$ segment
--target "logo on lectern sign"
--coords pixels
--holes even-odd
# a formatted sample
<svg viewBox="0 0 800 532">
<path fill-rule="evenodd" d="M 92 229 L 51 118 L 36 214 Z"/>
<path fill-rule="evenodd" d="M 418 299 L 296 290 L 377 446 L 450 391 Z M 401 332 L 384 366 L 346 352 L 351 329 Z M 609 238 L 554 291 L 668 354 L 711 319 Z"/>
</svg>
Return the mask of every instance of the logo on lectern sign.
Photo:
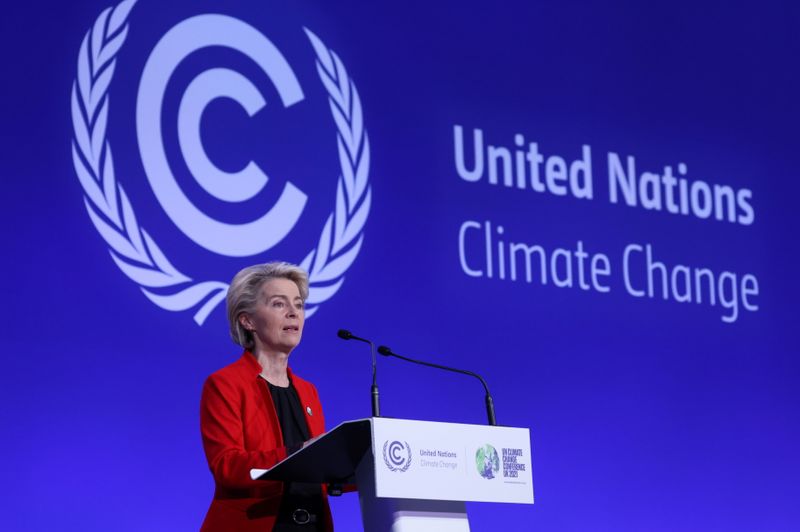
<svg viewBox="0 0 800 532">
<path fill-rule="evenodd" d="M 157 204 L 177 230 L 205 253 L 232 258 L 248 258 L 247 264 L 275 259 L 265 254 L 289 236 L 303 216 L 315 187 L 285 180 L 282 185 L 268 183 L 284 176 L 268 175 L 251 155 L 238 170 L 219 163 L 216 153 L 204 141 L 209 130 L 208 121 L 219 114 L 219 101 L 231 102 L 250 119 L 269 105 L 270 112 L 292 112 L 310 98 L 292 66 L 301 59 L 287 57 L 277 44 L 249 22 L 221 13 L 196 13 L 178 22 L 156 39 L 140 73 L 128 138 L 135 138 L 142 171 L 131 165 L 116 167 L 112 153 L 110 93 L 115 89 L 114 76 L 128 66 L 120 55 L 128 37 L 135 0 L 126 0 L 104 10 L 86 33 L 79 50 L 76 77 L 71 90 L 72 158 L 89 217 L 120 271 L 137 284 L 148 299 L 164 310 L 193 312 L 199 326 L 225 298 L 232 269 L 218 275 L 223 281 L 205 272 L 194 272 L 194 262 L 170 251 L 158 235 L 146 229 L 140 207 L 125 190 L 129 180 L 146 180 Z M 359 94 L 340 57 L 310 28 L 298 28 L 305 43 L 308 66 L 314 65 L 318 92 L 325 95 L 325 114 L 316 118 L 332 129 L 328 152 L 338 154 L 319 178 L 332 184 L 327 189 L 335 191 L 321 229 L 313 234 L 304 253 L 293 259 L 309 272 L 310 287 L 306 315 L 310 316 L 342 287 L 344 275 L 359 253 L 371 202 L 369 178 L 370 151 Z M 216 62 L 219 54 L 188 82 L 180 84 L 176 98 L 176 74 L 208 50 L 232 53 L 258 68 L 244 72 Z M 229 209 L 250 201 L 237 220 L 219 219 L 205 207 L 214 201 Z M 194 195 L 187 193 L 187 185 L 175 177 L 177 169 L 189 176 Z M 273 204 L 252 208 L 266 189 Z"/>
<path fill-rule="evenodd" d="M 491 444 L 487 444 L 477 449 L 476 453 L 475 462 L 477 471 L 481 477 L 488 479 L 492 479 L 496 477 L 500 467 L 500 463 L 499 456 L 496 449 Z"/>
<path fill-rule="evenodd" d="M 388 469 L 394 472 L 404 472 L 408 470 L 411 464 L 412 458 L 412 453 L 410 445 L 406 442 L 385 440 L 383 447 L 383 460 Z"/>
</svg>

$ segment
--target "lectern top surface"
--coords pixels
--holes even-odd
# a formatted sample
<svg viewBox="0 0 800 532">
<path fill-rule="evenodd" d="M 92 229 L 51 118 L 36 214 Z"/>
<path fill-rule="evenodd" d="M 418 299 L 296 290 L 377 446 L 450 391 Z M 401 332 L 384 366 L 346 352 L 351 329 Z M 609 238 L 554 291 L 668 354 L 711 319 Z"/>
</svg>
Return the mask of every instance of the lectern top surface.
<svg viewBox="0 0 800 532">
<path fill-rule="evenodd" d="M 251 474 L 252 479 L 265 480 L 346 484 L 355 482 L 355 470 L 364 455 L 371 445 L 370 419 L 362 419 L 343 423 L 326 433 L 306 442 L 304 447 L 289 456 L 270 469 L 252 469 Z"/>
</svg>

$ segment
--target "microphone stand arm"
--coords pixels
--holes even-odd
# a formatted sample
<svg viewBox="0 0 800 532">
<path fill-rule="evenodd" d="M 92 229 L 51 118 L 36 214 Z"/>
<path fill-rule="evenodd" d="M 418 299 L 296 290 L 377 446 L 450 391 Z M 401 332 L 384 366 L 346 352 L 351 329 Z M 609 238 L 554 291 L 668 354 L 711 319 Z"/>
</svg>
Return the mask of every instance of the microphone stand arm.
<svg viewBox="0 0 800 532">
<path fill-rule="evenodd" d="M 372 417 L 380 417 L 380 412 L 379 391 L 377 383 L 377 359 L 375 346 L 373 342 L 368 342 L 370 343 L 372 359 L 372 376 L 371 395 Z"/>
<path fill-rule="evenodd" d="M 414 359 L 395 353 L 389 348 L 385 346 L 379 346 L 378 351 L 381 355 L 395 357 L 405 361 L 421 365 L 448 371 L 472 376 L 478 379 L 484 387 L 485 393 L 485 400 L 488 422 L 489 425 L 495 426 L 497 425 L 493 402 L 486 382 L 481 376 L 476 373 L 469 371 Z"/>
<path fill-rule="evenodd" d="M 340 329 L 337 333 L 338 337 L 344 340 L 354 340 L 369 344 L 371 351 L 372 373 L 371 399 L 372 417 L 380 417 L 379 389 L 377 383 L 377 360 L 375 344 L 370 340 L 355 335 L 351 332 L 345 329 Z"/>
</svg>

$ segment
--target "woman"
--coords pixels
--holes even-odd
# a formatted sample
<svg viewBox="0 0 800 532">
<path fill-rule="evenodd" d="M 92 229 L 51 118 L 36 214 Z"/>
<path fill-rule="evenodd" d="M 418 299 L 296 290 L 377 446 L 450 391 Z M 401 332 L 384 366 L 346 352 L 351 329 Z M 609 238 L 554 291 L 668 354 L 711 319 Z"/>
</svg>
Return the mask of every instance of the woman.
<svg viewBox="0 0 800 532">
<path fill-rule="evenodd" d="M 202 527 L 206 531 L 329 531 L 333 529 L 326 493 L 321 485 L 250 480 L 251 468 L 270 468 L 308 440 L 324 432 L 324 421 L 317 391 L 313 385 L 293 374 L 288 366 L 288 357 L 301 340 L 304 322 L 304 302 L 308 295 L 308 276 L 300 267 L 285 263 L 274 262 L 245 268 L 234 277 L 227 295 L 227 308 L 231 337 L 246 350 L 239 360 L 212 374 L 204 385 L 201 402 L 201 430 L 206 456 L 215 481 L 215 494 Z"/>
</svg>

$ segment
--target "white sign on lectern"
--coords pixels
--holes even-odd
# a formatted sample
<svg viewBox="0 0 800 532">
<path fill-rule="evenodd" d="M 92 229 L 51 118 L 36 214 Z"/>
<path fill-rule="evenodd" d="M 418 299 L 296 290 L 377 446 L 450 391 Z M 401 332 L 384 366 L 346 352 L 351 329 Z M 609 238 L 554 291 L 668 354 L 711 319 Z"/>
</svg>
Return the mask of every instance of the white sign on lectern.
<svg viewBox="0 0 800 532">
<path fill-rule="evenodd" d="M 440 500 L 521 503 L 534 503 L 529 429 L 518 428 L 378 418 L 372 418 L 376 497 Z"/>
</svg>

